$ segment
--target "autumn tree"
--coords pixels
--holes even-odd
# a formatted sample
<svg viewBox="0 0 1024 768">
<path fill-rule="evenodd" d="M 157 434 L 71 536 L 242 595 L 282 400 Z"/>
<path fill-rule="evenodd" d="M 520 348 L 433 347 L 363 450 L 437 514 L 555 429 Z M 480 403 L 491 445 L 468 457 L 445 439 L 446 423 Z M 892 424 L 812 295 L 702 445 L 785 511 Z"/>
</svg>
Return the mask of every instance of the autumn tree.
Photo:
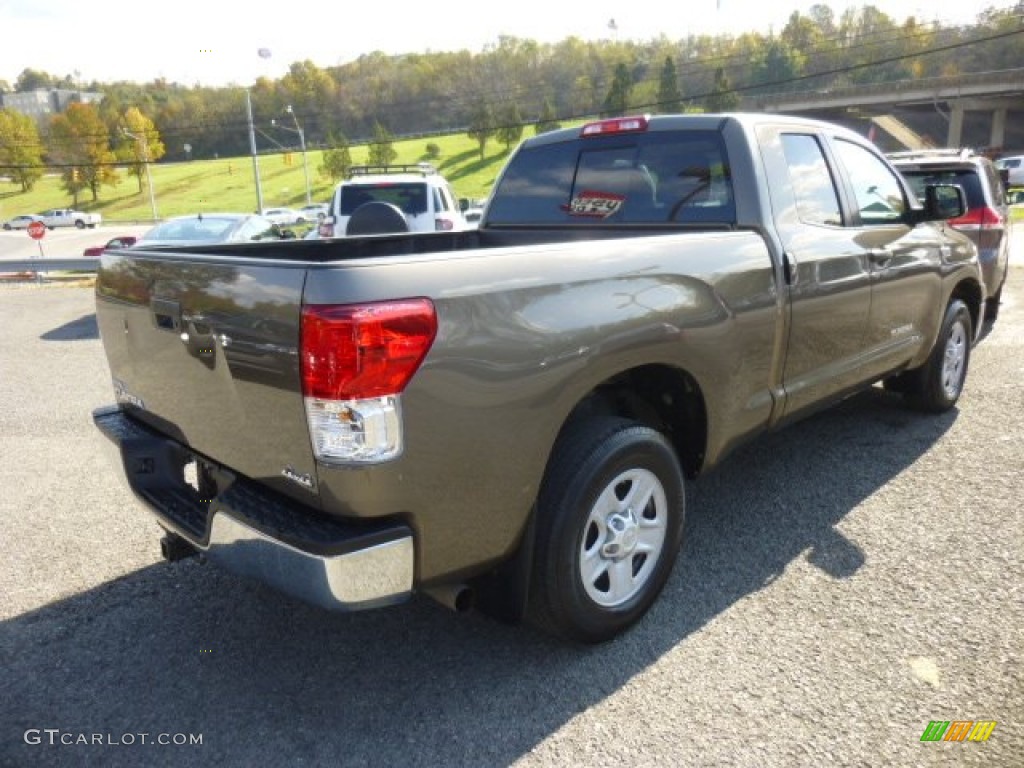
<svg viewBox="0 0 1024 768">
<path fill-rule="evenodd" d="M 89 188 L 93 201 L 98 200 L 100 187 L 104 185 L 116 185 L 120 180 L 114 166 L 117 158 L 110 148 L 108 128 L 93 105 L 85 103 L 71 103 L 63 114 L 54 115 L 50 120 L 49 151 L 51 161 L 63 167 L 62 178 L 65 189 L 72 194 L 77 206 L 79 192 L 84 188 Z"/>
<path fill-rule="evenodd" d="M 145 172 L 146 163 L 154 162 L 164 156 L 166 149 L 152 120 L 145 115 L 135 106 L 128 108 L 121 117 L 119 128 L 121 133 L 121 141 L 118 142 L 117 157 L 128 165 L 128 173 L 137 178 L 139 194 L 143 191 L 142 177 Z"/>
<path fill-rule="evenodd" d="M 474 107 L 471 117 L 467 135 L 478 144 L 481 162 L 484 158 L 486 143 L 495 134 L 495 119 L 493 111 L 487 99 L 479 99 Z"/>
<path fill-rule="evenodd" d="M 523 129 L 522 116 L 516 103 L 511 103 L 502 108 L 497 118 L 496 138 L 505 145 L 507 152 L 513 144 L 517 144 L 522 139 Z"/>
<path fill-rule="evenodd" d="M 30 117 L 12 109 L 0 109 L 0 174 L 11 178 L 13 182 L 20 184 L 23 192 L 31 191 L 36 181 L 43 175 L 42 146 L 35 123 Z"/>
<path fill-rule="evenodd" d="M 388 165 L 394 162 L 398 154 L 394 147 L 394 137 L 382 123 L 376 122 L 374 129 L 374 136 L 369 146 L 368 161 L 369 165 Z"/>
</svg>

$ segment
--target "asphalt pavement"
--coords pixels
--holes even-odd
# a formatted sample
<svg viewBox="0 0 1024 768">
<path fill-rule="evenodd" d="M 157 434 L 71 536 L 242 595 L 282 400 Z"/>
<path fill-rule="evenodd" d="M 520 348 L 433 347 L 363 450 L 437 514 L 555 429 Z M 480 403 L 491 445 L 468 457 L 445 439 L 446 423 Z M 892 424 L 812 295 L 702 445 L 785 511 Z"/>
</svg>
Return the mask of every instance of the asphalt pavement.
<svg viewBox="0 0 1024 768">
<path fill-rule="evenodd" d="M 339 616 L 306 606 L 194 560 L 165 565 L 158 557 L 158 528 L 107 462 L 89 412 L 113 400 L 88 288 L 29 284 L 0 286 L 0 715 L 0 766 L 612 766 L 903 766 L 962 765 L 1020 767 L 1024 753 L 1024 533 L 1019 501 L 1024 495 L 1024 267 L 1015 266 L 1007 283 L 1001 317 L 976 348 L 959 408 L 938 417 L 913 413 L 878 388 L 739 450 L 717 470 L 689 485 L 686 543 L 674 574 L 652 612 L 626 636 L 595 649 L 567 646 L 525 627 L 506 627 L 478 615 L 454 615 L 426 599 L 375 612 Z M 920 741 L 930 721 L 996 721 L 984 743 Z"/>
<path fill-rule="evenodd" d="M 60 258 L 81 257 L 85 248 L 103 245 L 113 238 L 128 235 L 139 236 L 152 228 L 153 224 L 105 224 L 93 229 L 86 228 L 80 230 L 73 227 L 64 227 L 47 231 L 41 241 L 34 241 L 24 230 L 0 231 L 0 260 L 15 259 Z M 42 256 L 40 256 L 40 242 L 42 247 Z"/>
</svg>

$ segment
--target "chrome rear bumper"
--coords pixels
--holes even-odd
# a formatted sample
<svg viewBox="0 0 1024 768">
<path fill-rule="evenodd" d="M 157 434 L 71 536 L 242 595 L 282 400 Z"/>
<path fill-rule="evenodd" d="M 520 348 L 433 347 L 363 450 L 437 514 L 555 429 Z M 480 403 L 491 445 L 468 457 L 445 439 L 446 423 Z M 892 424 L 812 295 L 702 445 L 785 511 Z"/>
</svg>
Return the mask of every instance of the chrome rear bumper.
<svg viewBox="0 0 1024 768">
<path fill-rule="evenodd" d="M 132 491 L 153 511 L 162 527 L 179 536 L 225 569 L 260 581 L 303 600 L 333 610 L 350 611 L 404 602 L 412 594 L 415 562 L 412 530 L 406 525 L 392 521 L 363 524 L 333 518 L 299 504 L 192 452 L 186 447 L 133 420 L 119 406 L 94 410 L 93 421 L 107 439 L 115 461 Z M 208 488 L 203 498 L 185 479 L 184 466 L 194 461 L 202 465 Z"/>
</svg>

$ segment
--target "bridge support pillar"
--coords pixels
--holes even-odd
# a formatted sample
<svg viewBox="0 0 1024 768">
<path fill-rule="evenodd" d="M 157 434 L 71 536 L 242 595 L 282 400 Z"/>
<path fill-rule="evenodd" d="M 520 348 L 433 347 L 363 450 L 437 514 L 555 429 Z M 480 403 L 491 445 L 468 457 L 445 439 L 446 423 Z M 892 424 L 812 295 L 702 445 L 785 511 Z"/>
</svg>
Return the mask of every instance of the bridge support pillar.
<svg viewBox="0 0 1024 768">
<path fill-rule="evenodd" d="M 961 147 L 964 116 L 965 110 L 962 104 L 952 104 L 951 107 L 946 146 L 950 148 L 957 148 Z"/>
<path fill-rule="evenodd" d="M 1005 142 L 1005 133 L 1008 109 L 1004 108 L 998 108 L 993 111 L 991 134 L 989 146 L 993 148 L 1003 149 Z"/>
</svg>

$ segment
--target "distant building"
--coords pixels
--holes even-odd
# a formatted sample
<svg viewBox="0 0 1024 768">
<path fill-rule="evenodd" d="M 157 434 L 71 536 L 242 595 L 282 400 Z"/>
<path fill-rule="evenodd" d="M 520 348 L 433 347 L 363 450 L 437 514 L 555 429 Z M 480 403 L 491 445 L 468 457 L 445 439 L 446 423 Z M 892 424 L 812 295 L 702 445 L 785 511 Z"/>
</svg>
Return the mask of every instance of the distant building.
<svg viewBox="0 0 1024 768">
<path fill-rule="evenodd" d="M 0 93 L 0 106 L 16 110 L 33 118 L 40 126 L 47 122 L 50 116 L 64 112 L 71 103 L 98 103 L 104 98 L 104 93 L 79 91 L 64 89 L 40 89 L 40 90 L 12 93 Z"/>
</svg>

